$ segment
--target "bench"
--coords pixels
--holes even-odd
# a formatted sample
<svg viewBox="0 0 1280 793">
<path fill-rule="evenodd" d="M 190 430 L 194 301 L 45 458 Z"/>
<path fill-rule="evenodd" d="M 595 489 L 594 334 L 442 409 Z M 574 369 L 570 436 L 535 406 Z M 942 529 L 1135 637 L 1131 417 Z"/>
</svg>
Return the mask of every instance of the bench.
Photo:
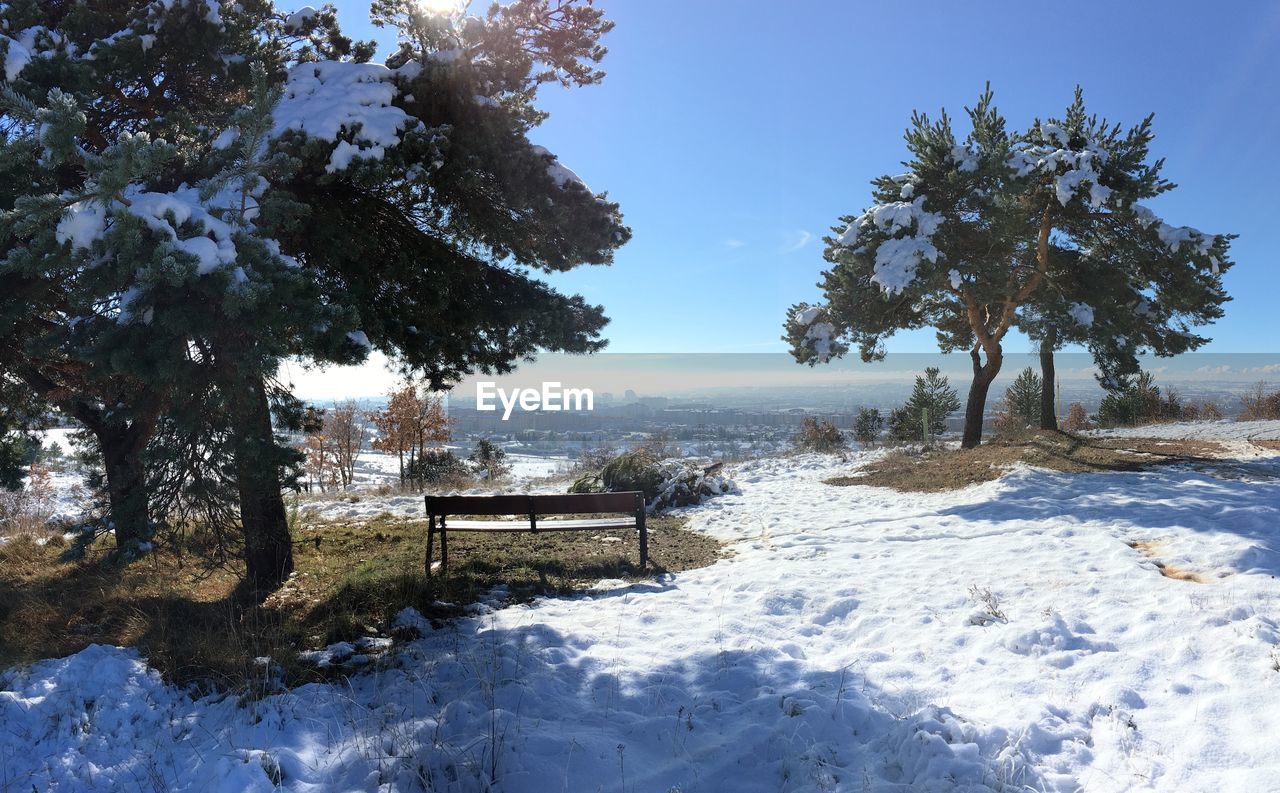
<svg viewBox="0 0 1280 793">
<path fill-rule="evenodd" d="M 526 532 L 637 529 L 639 533 L 640 568 L 646 568 L 648 560 L 648 542 L 645 521 L 645 499 L 640 491 L 610 493 L 533 495 L 459 496 L 425 496 L 425 502 L 428 519 L 428 532 L 425 565 L 426 574 L 430 576 L 436 534 L 440 537 L 441 569 L 448 572 L 448 532 Z M 449 520 L 449 516 L 520 516 L 519 520 Z M 617 517 L 580 519 L 560 519 L 561 515 L 611 514 Z"/>
</svg>

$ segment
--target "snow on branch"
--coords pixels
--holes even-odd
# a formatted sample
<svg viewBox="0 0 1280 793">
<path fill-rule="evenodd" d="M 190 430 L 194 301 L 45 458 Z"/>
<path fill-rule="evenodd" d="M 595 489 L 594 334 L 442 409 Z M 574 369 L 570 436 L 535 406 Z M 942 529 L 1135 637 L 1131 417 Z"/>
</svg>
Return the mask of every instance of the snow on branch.
<svg viewBox="0 0 1280 793">
<path fill-rule="evenodd" d="M 539 145 L 531 146 L 535 153 L 547 159 L 546 172 L 558 186 L 563 189 L 569 184 L 576 184 L 590 192 L 589 187 L 576 173 L 561 163 L 556 156 L 547 149 Z"/>
<path fill-rule="evenodd" d="M 1186 244 L 1193 252 L 1200 255 L 1209 255 L 1218 237 L 1187 226 L 1175 227 L 1165 222 L 1146 206 L 1134 203 L 1131 209 L 1138 223 L 1146 229 L 1154 229 L 1161 242 L 1172 252 L 1177 252 Z M 1216 257 L 1211 257 L 1211 266 L 1216 275 L 1219 271 L 1220 263 Z"/>
<path fill-rule="evenodd" d="M 806 328 L 804 339 L 804 343 L 812 349 L 822 363 L 828 362 L 834 351 L 835 327 L 831 322 L 817 320 L 823 315 L 823 308 L 816 306 L 809 306 L 797 313 L 796 320 L 799 325 Z"/>
<path fill-rule="evenodd" d="M 278 137 L 292 131 L 300 132 L 312 139 L 334 143 L 335 147 L 325 171 L 332 172 L 345 169 L 357 158 L 382 159 L 386 150 L 400 144 L 402 132 L 418 122 L 392 103 L 398 91 L 394 81 L 399 73 L 382 65 L 329 61 L 302 63 L 291 69 L 285 84 L 283 96 L 273 111 L 273 136 Z M 350 136 L 350 140 L 342 139 L 343 134 Z"/>
<path fill-rule="evenodd" d="M 1111 198 L 1112 190 L 1102 185 L 1098 166 L 1106 162 L 1107 154 L 1105 150 L 1094 147 L 1087 142 L 1078 150 L 1066 147 L 1066 134 L 1054 124 L 1041 124 L 1041 132 L 1056 143 L 1025 143 L 1016 148 L 1005 162 L 1021 178 L 1034 174 L 1053 174 L 1057 200 L 1066 207 L 1084 185 L 1088 185 L 1087 204 L 1094 209 L 1102 209 Z"/>
<path fill-rule="evenodd" d="M 872 206 L 850 224 L 837 240 L 844 247 L 856 247 L 860 231 L 869 227 L 890 234 L 913 231 L 910 235 L 883 240 L 876 248 L 873 281 L 888 295 L 896 294 L 908 287 L 915 278 L 919 263 L 925 259 L 936 263 L 940 254 L 931 239 L 944 220 L 943 215 L 923 209 L 924 196 L 918 196 L 912 201 L 889 202 Z"/>
<path fill-rule="evenodd" d="M 75 53 L 75 45 L 66 39 L 60 32 L 41 26 L 35 26 L 7 35 L 0 35 L 0 43 L 4 44 L 3 77 L 5 82 L 13 82 L 25 68 L 37 59 L 51 59 L 61 52 Z"/>
</svg>

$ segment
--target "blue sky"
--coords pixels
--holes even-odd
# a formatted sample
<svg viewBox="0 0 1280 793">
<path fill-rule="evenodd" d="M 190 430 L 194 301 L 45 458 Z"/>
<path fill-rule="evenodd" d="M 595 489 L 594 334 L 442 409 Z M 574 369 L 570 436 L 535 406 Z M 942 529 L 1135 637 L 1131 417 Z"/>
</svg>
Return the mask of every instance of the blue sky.
<svg viewBox="0 0 1280 793">
<path fill-rule="evenodd" d="M 1154 153 L 1167 159 L 1165 173 L 1180 189 L 1151 203 L 1170 223 L 1241 235 L 1233 247 L 1236 268 L 1227 275 L 1227 317 L 1210 330 L 1213 352 L 1275 352 L 1280 169 L 1280 3 L 1091 2 L 1046 6 L 936 2 L 882 3 L 715 0 L 596 0 L 617 26 L 607 38 L 604 83 L 583 89 L 545 88 L 540 103 L 552 116 L 534 135 L 596 189 L 619 201 L 635 236 L 609 268 L 587 268 L 553 279 L 558 287 L 607 306 L 610 352 L 782 352 L 781 325 L 787 305 L 818 296 L 815 284 L 823 267 L 821 238 L 840 216 L 866 207 L 872 177 L 901 170 L 902 134 L 913 109 L 961 115 L 989 79 L 1001 110 L 1015 129 L 1064 109 L 1077 82 L 1084 87 L 1089 110 L 1127 124 L 1156 113 Z M 379 39 L 389 52 L 394 35 L 367 24 L 367 1 L 336 2 L 347 34 Z M 931 330 L 896 336 L 889 352 L 935 352 Z M 1026 340 L 1012 339 L 1005 349 L 1026 352 Z"/>
</svg>

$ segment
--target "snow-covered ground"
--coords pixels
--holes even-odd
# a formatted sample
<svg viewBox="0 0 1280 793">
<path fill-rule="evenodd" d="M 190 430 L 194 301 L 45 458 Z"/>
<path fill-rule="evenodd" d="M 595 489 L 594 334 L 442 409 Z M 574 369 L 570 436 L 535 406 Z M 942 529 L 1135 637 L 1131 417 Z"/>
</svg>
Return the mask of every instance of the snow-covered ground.
<svg viewBox="0 0 1280 793">
<path fill-rule="evenodd" d="M 1251 441 L 1280 440 L 1280 421 L 1237 421 L 1224 419 L 1219 421 L 1158 423 L 1139 427 L 1093 430 L 1090 434 L 1103 437 L 1132 437 L 1213 441 L 1224 445 L 1233 457 L 1246 458 L 1269 455 L 1270 452 L 1253 445 Z"/>
<path fill-rule="evenodd" d="M 638 585 L 604 581 L 590 595 L 485 611 L 390 651 L 386 662 L 341 684 L 310 684 L 242 707 L 231 697 L 195 699 L 162 683 L 132 650 L 98 647 L 3 676 L 0 694 L 0 791 L 48 789 L 291 790 L 571 791 L 1259 791 L 1276 789 L 1280 766 L 1280 457 L 1259 456 L 1200 467 L 1077 476 L 1020 468 L 1000 480 L 953 493 L 904 495 L 868 487 L 827 487 L 821 480 L 857 464 L 804 455 L 746 463 L 733 473 L 742 492 L 687 510 L 692 526 L 727 541 L 732 554 L 710 567 Z M 1156 562 L 1198 574 L 1204 584 L 1162 576 Z"/>
<path fill-rule="evenodd" d="M 394 491 L 387 494 L 383 488 L 396 486 L 399 481 L 399 460 L 395 456 L 376 452 L 365 452 L 356 460 L 354 485 L 344 491 L 317 492 L 298 497 L 298 508 L 309 517 L 330 520 L 361 520 L 385 513 L 401 517 L 424 518 L 424 495 Z M 507 459 L 512 469 L 501 482 L 491 486 L 479 482 L 465 493 L 482 494 L 496 492 L 564 492 L 566 485 L 560 478 L 569 469 L 570 461 L 564 457 L 508 453 Z"/>
</svg>

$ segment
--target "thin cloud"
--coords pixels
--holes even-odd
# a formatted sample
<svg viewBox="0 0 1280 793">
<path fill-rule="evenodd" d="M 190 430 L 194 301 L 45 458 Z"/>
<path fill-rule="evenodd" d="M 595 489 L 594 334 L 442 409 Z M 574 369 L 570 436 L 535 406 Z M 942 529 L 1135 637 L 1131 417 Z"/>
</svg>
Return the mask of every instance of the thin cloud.
<svg viewBox="0 0 1280 793">
<path fill-rule="evenodd" d="M 806 230 L 796 230 L 789 234 L 789 242 L 779 252 L 784 254 L 797 252 L 809 244 L 814 239 L 814 235 L 810 232 Z"/>
<path fill-rule="evenodd" d="M 730 250 L 742 248 L 747 244 L 743 241 L 738 239 L 727 239 L 723 241 L 723 245 Z"/>
</svg>

